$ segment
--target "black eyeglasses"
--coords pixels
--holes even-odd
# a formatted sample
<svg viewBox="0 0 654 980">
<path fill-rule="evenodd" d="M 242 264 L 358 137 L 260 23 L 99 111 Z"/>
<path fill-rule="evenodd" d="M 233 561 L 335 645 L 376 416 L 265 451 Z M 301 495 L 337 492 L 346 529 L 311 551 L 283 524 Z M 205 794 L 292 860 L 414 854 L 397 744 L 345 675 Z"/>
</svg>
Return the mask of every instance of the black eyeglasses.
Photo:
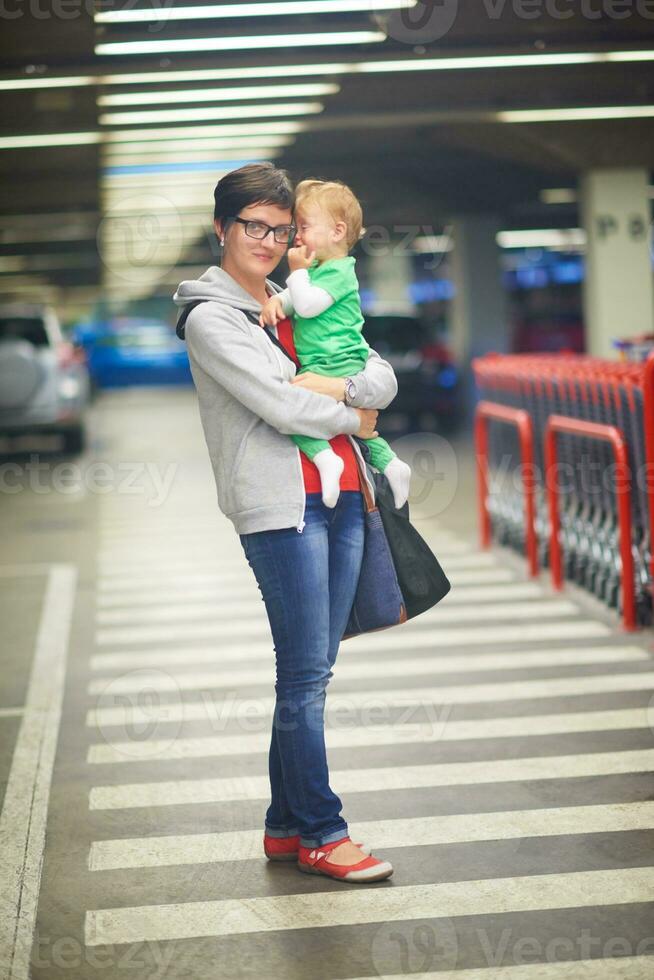
<svg viewBox="0 0 654 980">
<path fill-rule="evenodd" d="M 225 220 L 239 222 L 245 226 L 245 234 L 255 239 L 264 240 L 272 230 L 274 239 L 278 244 L 290 244 L 295 235 L 297 229 L 294 224 L 279 225 L 274 227 L 263 222 L 243 219 L 236 216 L 230 216 Z"/>
</svg>

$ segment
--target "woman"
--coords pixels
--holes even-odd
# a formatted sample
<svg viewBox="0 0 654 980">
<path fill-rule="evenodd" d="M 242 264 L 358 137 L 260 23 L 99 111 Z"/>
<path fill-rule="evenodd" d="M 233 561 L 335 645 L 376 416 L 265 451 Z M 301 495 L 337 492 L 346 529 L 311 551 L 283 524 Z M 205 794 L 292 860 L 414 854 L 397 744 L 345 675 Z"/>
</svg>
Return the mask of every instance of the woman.
<svg viewBox="0 0 654 980">
<path fill-rule="evenodd" d="M 223 247 L 221 267 L 211 266 L 198 280 L 182 282 L 172 299 L 185 309 L 178 324 L 178 334 L 186 339 L 202 424 L 215 476 L 219 507 L 232 520 L 262 593 L 276 651 L 276 698 L 269 754 L 271 801 L 265 816 L 264 850 L 269 859 L 296 859 L 301 870 L 350 881 L 376 881 L 393 873 L 391 863 L 374 858 L 349 839 L 347 823 L 340 814 L 342 800 L 330 789 L 324 737 L 324 705 L 327 686 L 356 591 L 364 544 L 364 511 L 355 453 L 362 456 L 351 435 L 374 437 L 378 409 L 388 406 L 398 390 L 392 367 L 373 350 L 363 371 L 347 380 L 307 373 L 294 380 L 296 368 L 289 321 L 278 324 L 276 341 L 257 323 L 262 306 L 280 287 L 267 278 L 294 240 L 293 190 L 286 173 L 267 163 L 246 166 L 224 175 L 215 188 L 214 228 Z M 294 432 L 327 439 L 344 461 L 339 501 L 334 509 L 323 505 L 317 470 L 288 437 Z"/>
</svg>

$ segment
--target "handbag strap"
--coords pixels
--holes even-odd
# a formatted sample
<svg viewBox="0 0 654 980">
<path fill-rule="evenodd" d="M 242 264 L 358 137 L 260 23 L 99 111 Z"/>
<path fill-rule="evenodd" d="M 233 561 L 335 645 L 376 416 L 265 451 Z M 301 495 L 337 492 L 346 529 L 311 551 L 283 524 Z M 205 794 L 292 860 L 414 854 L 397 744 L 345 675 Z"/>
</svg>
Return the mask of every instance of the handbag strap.
<svg viewBox="0 0 654 980">
<path fill-rule="evenodd" d="M 355 457 L 359 473 L 359 479 L 361 491 L 363 495 L 365 508 L 366 512 L 371 512 L 378 509 L 370 491 L 367 480 L 364 468 L 366 466 L 362 462 L 359 453 L 355 452 Z M 355 435 L 353 438 L 358 439 Z"/>
<path fill-rule="evenodd" d="M 295 364 L 295 362 L 292 357 L 286 350 L 275 335 L 271 331 L 269 327 L 265 327 L 261 328 L 259 322 L 259 316 L 254 311 L 241 309 L 237 307 L 233 307 L 244 313 L 248 320 L 258 326 L 262 329 L 271 342 L 276 346 Z M 188 316 L 194 308 L 207 300 L 201 299 L 189 303 L 185 305 L 177 321 L 176 328 L 176 334 L 181 339 L 185 339 L 185 327 Z"/>
<path fill-rule="evenodd" d="M 369 512 L 377 509 L 369 487 L 359 454 L 355 452 L 355 457 L 359 474 L 359 481 L 365 504 L 365 510 Z M 295 361 L 278 339 L 268 327 L 260 327 L 258 314 L 250 310 L 241 310 L 250 321 L 262 329 L 271 342 L 281 350 L 284 354 L 295 366 Z M 185 305 L 177 322 L 176 329 L 177 336 L 184 340 L 186 321 L 191 310 L 206 300 L 197 300 Z"/>
</svg>

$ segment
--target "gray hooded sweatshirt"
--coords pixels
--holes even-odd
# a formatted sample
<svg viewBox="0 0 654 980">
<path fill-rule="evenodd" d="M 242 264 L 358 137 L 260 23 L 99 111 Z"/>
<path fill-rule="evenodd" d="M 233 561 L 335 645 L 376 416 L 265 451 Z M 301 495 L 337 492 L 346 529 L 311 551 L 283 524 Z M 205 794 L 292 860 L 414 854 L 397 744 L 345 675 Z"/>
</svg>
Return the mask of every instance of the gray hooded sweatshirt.
<svg viewBox="0 0 654 980">
<path fill-rule="evenodd" d="M 238 534 L 291 527 L 303 530 L 306 498 L 299 449 L 288 436 L 298 433 L 328 440 L 341 433 L 348 434 L 365 472 L 364 459 L 353 435 L 360 426 L 358 412 L 333 398 L 290 383 L 296 372 L 295 364 L 282 352 L 259 325 L 248 320 L 245 311 L 259 315 L 262 305 L 219 266 L 210 266 L 198 280 L 181 281 L 172 299 L 180 307 L 197 300 L 206 300 L 190 311 L 181 335 L 185 336 L 192 375 L 198 396 L 199 413 L 215 478 L 219 508 L 231 520 Z M 391 365 L 371 349 L 365 369 L 353 377 L 358 387 L 354 407 L 383 409 L 395 398 L 398 383 Z M 279 292 L 281 287 L 267 279 L 268 292 Z M 375 485 L 368 479 L 373 497 Z"/>
</svg>

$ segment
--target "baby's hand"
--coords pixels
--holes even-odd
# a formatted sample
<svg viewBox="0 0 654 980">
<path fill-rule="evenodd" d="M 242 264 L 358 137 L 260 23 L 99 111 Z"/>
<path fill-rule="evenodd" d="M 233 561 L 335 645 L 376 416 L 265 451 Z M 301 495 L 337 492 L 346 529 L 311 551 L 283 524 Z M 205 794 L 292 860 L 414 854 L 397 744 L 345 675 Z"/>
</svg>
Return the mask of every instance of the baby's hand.
<svg viewBox="0 0 654 980">
<path fill-rule="evenodd" d="M 304 245 L 292 248 L 287 251 L 287 257 L 290 270 L 293 272 L 299 269 L 307 269 L 311 264 L 315 257 L 315 250 L 308 254 L 308 247 Z"/>
<path fill-rule="evenodd" d="M 267 324 L 276 325 L 279 320 L 284 319 L 285 315 L 281 300 L 276 296 L 272 296 L 267 301 L 262 308 L 259 320 L 261 326 L 263 327 Z"/>
</svg>

